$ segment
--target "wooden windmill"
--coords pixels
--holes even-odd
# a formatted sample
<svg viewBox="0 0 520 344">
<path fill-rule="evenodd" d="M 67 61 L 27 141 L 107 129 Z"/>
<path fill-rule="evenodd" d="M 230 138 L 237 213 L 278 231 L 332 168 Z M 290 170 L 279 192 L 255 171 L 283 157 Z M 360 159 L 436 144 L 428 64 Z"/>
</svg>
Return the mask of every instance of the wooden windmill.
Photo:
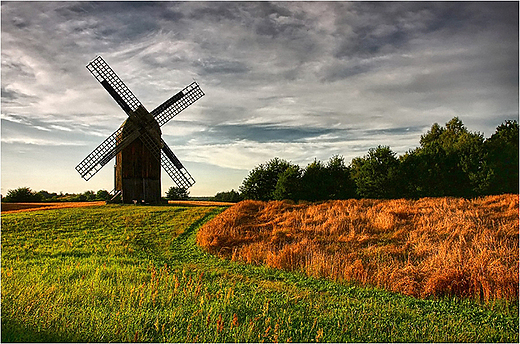
<svg viewBox="0 0 520 344">
<path fill-rule="evenodd" d="M 116 157 L 115 172 L 115 185 L 114 192 L 115 196 L 120 195 L 124 203 L 140 202 L 151 203 L 159 203 L 161 198 L 161 191 L 160 166 L 164 169 L 178 187 L 187 188 L 191 187 L 195 182 L 191 176 L 161 137 L 160 127 L 166 123 L 179 113 L 204 95 L 199 86 L 195 81 L 150 112 L 145 108 L 102 58 L 98 56 L 86 66 L 87 68 L 128 115 L 128 119 L 111 135 L 75 167 L 83 179 L 88 180 L 113 158 Z"/>
</svg>

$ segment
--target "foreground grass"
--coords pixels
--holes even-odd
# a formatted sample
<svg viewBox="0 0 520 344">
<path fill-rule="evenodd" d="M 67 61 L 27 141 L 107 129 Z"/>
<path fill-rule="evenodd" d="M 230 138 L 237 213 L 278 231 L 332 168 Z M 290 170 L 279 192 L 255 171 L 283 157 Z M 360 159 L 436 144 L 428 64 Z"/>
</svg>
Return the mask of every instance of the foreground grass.
<svg viewBox="0 0 520 344">
<path fill-rule="evenodd" d="M 323 341 L 404 342 L 518 342 L 518 303 L 499 300 L 487 303 L 456 299 L 422 300 L 376 289 L 364 288 L 310 277 L 300 274 L 237 263 L 217 258 L 202 251 L 195 244 L 196 231 L 202 225 L 224 209 L 215 207 L 166 207 L 105 206 L 79 209 L 65 209 L 2 215 L 2 341 L 49 341 L 129 342 L 133 341 L 178 342 L 194 341 L 205 342 L 265 342 L 282 341 L 305 342 Z"/>
</svg>

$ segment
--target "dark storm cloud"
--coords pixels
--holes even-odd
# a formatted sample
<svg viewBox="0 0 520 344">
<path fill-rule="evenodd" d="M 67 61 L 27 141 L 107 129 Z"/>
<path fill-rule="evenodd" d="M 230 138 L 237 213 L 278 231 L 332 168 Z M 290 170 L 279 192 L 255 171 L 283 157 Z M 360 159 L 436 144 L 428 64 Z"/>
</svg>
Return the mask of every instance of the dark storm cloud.
<svg viewBox="0 0 520 344">
<path fill-rule="evenodd" d="M 346 65 L 340 63 L 336 63 L 325 67 L 320 73 L 321 76 L 320 79 L 322 81 L 332 82 L 352 77 L 356 75 L 366 73 L 374 68 L 367 64 L 363 65 L 360 64 Z"/>
<path fill-rule="evenodd" d="M 16 74 L 18 77 L 29 78 L 35 79 L 35 75 L 34 70 L 33 70 L 28 66 L 24 64 L 19 61 L 13 60 L 9 60 L 5 61 L 2 61 L 2 68 L 4 73 L 7 70 Z"/>
</svg>

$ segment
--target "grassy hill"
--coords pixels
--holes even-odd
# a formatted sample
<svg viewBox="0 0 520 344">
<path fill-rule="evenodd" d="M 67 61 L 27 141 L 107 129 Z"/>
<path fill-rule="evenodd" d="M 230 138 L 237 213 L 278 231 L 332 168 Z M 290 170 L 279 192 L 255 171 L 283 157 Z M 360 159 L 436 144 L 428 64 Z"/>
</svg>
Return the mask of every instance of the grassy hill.
<svg viewBox="0 0 520 344">
<path fill-rule="evenodd" d="M 198 227 L 223 211 L 224 207 L 168 206 L 146 207 L 144 206 L 102 206 L 2 214 L 2 259 L 1 266 L 2 288 L 2 341 L 130 342 L 134 341 L 171 342 L 248 342 L 281 341 L 306 342 L 323 341 L 346 342 L 423 342 L 518 342 L 518 301 L 498 300 L 483 303 L 459 298 L 419 299 L 378 289 L 311 277 L 299 272 L 290 272 L 223 259 L 204 252 L 195 243 Z"/>
</svg>

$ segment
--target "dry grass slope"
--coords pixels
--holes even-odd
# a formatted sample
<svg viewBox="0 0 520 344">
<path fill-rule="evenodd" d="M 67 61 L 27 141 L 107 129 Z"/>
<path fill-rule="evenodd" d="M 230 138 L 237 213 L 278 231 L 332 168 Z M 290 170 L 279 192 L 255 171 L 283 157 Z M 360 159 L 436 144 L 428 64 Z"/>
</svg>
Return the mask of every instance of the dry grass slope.
<svg viewBox="0 0 520 344">
<path fill-rule="evenodd" d="M 519 286 L 519 195 L 485 196 L 471 200 L 456 198 L 425 198 L 417 200 L 350 200 L 298 205 L 277 201 L 268 202 L 244 201 L 230 208 L 203 226 L 197 234 L 197 243 L 208 251 L 234 260 L 291 270 L 299 270 L 313 276 L 352 281 L 363 284 L 376 286 L 417 297 L 442 296 L 448 295 L 486 300 L 503 299 L 518 300 Z"/>
</svg>

